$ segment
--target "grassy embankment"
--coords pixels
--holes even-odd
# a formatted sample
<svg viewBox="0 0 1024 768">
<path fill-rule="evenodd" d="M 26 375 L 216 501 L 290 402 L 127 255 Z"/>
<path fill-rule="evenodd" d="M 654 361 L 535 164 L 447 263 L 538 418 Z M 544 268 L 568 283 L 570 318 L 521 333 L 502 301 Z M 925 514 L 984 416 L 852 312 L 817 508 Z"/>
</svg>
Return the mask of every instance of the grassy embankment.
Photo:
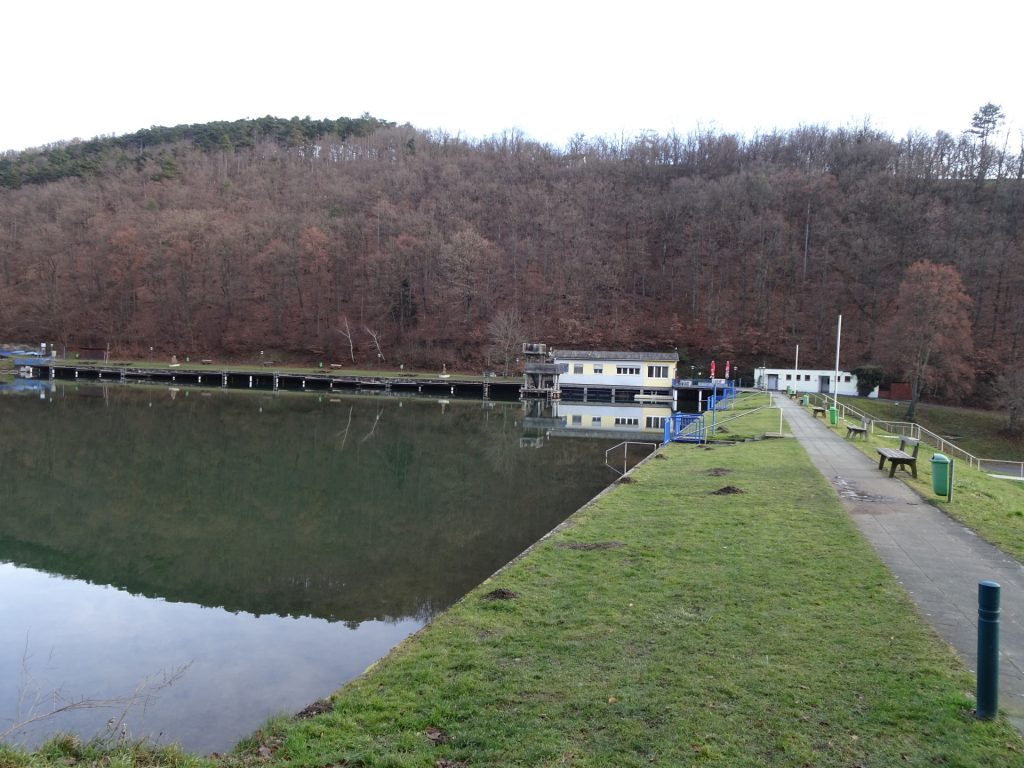
<svg viewBox="0 0 1024 768">
<path fill-rule="evenodd" d="M 778 433 L 780 429 L 780 410 L 771 406 L 771 398 L 767 393 L 755 392 L 739 393 L 729 410 L 719 412 L 715 414 L 715 432 L 708 437 L 719 440 L 735 440 L 739 441 L 759 438 L 769 433 Z M 710 432 L 711 414 L 705 414 L 705 422 Z"/>
<path fill-rule="evenodd" d="M 621 483 L 576 514 L 565 527 L 493 578 L 332 698 L 327 713 L 272 722 L 222 762 L 230 765 L 379 766 L 616 765 L 833 766 L 878 765 L 1012 766 L 1024 764 L 1024 743 L 1006 722 L 980 723 L 971 717 L 973 681 L 949 650 L 917 616 L 907 597 L 856 531 L 830 488 L 794 441 L 762 441 L 715 447 L 669 446 Z M 64 740 L 32 756 L 0 752 L 0 766 L 75 764 L 77 747 Z M 128 748 L 103 764 L 195 764 L 203 761 L 169 753 L 142 756 Z"/>
<path fill-rule="evenodd" d="M 997 479 L 969 466 L 963 461 L 955 461 L 953 497 L 948 503 L 945 496 L 937 497 L 932 491 L 931 458 L 937 451 L 922 442 L 918 456 L 918 479 L 912 478 L 909 472 L 898 471 L 896 476 L 901 478 L 932 503 L 991 543 L 1020 561 L 1024 561 L 1024 482 Z M 878 461 L 877 446 L 898 447 L 898 440 L 879 432 L 869 436 L 866 441 L 859 438 L 850 441 L 874 461 Z M 839 424 L 831 429 L 845 436 L 845 426 L 841 420 Z"/>
<path fill-rule="evenodd" d="M 1007 416 L 1005 412 L 919 403 L 916 412 L 917 423 L 978 457 L 1020 461 L 1024 461 L 1024 440 L 1011 438 L 1000 432 L 1006 427 Z M 841 396 L 839 400 L 882 420 L 903 421 L 908 403 Z"/>
<path fill-rule="evenodd" d="M 970 717 L 972 682 L 946 646 L 917 618 L 906 597 L 846 517 L 833 492 L 793 441 L 713 448 L 671 446 L 621 485 L 576 515 L 570 525 L 468 597 L 338 696 L 330 714 L 270 726 L 241 752 L 240 761 L 262 754 L 295 765 L 437 765 L 441 759 L 473 765 L 855 765 L 939 764 L 968 766 L 1021 764 L 1022 742 L 1005 723 L 981 724 Z M 487 599 L 497 590 L 507 590 L 512 599 Z M 715 493 L 727 487 L 743 493 Z"/>
</svg>

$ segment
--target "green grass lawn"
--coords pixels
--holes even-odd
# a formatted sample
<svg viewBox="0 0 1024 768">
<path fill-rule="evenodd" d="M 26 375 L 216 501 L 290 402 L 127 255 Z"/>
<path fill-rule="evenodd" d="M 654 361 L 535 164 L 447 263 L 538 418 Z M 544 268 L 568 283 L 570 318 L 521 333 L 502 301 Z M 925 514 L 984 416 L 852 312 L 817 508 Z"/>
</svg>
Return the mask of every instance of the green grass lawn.
<svg viewBox="0 0 1024 768">
<path fill-rule="evenodd" d="M 715 418 L 716 429 L 713 438 L 724 440 L 744 440 L 763 436 L 767 433 L 778 433 L 780 429 L 780 412 L 778 408 L 770 408 L 770 397 L 765 393 L 742 393 L 736 399 L 731 409 L 716 413 Z M 705 423 L 710 431 L 711 414 L 705 416 Z"/>
<path fill-rule="evenodd" d="M 977 457 L 1024 461 L 1024 440 L 1012 439 L 1000 433 L 1006 427 L 1006 412 L 920 403 L 917 407 L 917 422 Z M 840 400 L 869 414 L 878 419 L 894 421 L 903 421 L 907 406 L 906 402 L 881 401 L 872 399 L 840 396 Z"/>
<path fill-rule="evenodd" d="M 794 441 L 771 441 L 710 448 L 673 445 L 573 518 L 570 524 L 478 589 L 332 699 L 333 710 L 307 719 L 281 719 L 257 734 L 229 762 L 364 766 L 639 766 L 643 765 L 814 766 L 894 765 L 999 766 L 1022 765 L 1024 744 L 1006 722 L 980 723 L 971 717 L 973 681 L 945 645 L 916 615 L 908 599 L 853 527 L 833 492 Z"/>
</svg>

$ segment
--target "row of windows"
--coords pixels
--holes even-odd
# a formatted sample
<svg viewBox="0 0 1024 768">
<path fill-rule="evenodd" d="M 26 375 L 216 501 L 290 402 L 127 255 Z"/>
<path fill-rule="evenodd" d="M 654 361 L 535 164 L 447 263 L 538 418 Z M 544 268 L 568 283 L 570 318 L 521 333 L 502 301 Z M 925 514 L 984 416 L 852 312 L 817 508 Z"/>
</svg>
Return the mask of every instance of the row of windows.
<svg viewBox="0 0 1024 768">
<path fill-rule="evenodd" d="M 648 378 L 669 378 L 669 367 L 666 365 L 649 365 L 647 374 Z"/>
<path fill-rule="evenodd" d="M 665 365 L 649 365 L 647 368 L 647 378 L 669 378 L 669 366 Z M 640 375 L 641 371 L 641 366 L 616 366 L 616 375 Z M 584 363 L 573 363 L 573 375 L 583 375 L 585 370 Z M 593 364 L 593 375 L 603 375 L 603 364 Z"/>
<path fill-rule="evenodd" d="M 617 426 L 639 426 L 639 417 L 614 417 L 614 424 Z M 646 428 L 662 428 L 666 417 L 646 416 L 645 423 Z M 581 426 L 583 417 L 579 414 L 573 414 L 571 417 L 571 423 L 575 426 Z M 603 419 L 599 416 L 593 416 L 591 419 L 591 426 L 600 427 Z"/>
<path fill-rule="evenodd" d="M 851 382 L 851 375 L 846 375 L 842 377 L 845 383 Z M 785 378 L 787 382 L 793 380 L 793 374 L 786 374 Z M 811 381 L 811 375 L 807 374 L 803 375 L 803 381 Z M 795 377 L 796 381 L 801 381 L 801 375 L 796 373 Z"/>
</svg>

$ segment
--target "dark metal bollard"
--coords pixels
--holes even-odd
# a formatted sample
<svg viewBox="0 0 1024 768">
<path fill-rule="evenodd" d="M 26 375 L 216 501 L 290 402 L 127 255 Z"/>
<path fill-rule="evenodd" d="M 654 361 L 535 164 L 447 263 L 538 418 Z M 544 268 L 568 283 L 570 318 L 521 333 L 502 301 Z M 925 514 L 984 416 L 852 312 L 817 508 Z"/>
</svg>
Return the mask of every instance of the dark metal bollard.
<svg viewBox="0 0 1024 768">
<path fill-rule="evenodd" d="M 979 581 L 978 598 L 977 690 L 977 705 L 975 714 L 978 719 L 990 719 L 995 717 L 998 711 L 999 637 L 1000 585 L 993 581 Z"/>
</svg>

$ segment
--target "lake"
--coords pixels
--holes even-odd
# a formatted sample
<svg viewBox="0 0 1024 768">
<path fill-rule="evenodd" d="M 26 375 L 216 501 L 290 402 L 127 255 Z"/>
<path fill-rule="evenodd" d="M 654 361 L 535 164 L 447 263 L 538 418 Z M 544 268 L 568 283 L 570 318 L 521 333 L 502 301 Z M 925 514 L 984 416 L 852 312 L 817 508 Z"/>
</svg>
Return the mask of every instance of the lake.
<svg viewBox="0 0 1024 768">
<path fill-rule="evenodd" d="M 617 476 L 604 465 L 605 450 L 617 441 L 549 437 L 525 427 L 521 403 L 279 393 L 60 383 L 52 390 L 0 395 L 0 731 L 64 705 L 71 710 L 28 726 L 7 739 L 32 747 L 54 731 L 73 731 L 86 738 L 112 732 L 179 744 L 193 752 L 226 751 L 273 715 L 295 712 L 335 690 L 552 529 Z"/>
</svg>

